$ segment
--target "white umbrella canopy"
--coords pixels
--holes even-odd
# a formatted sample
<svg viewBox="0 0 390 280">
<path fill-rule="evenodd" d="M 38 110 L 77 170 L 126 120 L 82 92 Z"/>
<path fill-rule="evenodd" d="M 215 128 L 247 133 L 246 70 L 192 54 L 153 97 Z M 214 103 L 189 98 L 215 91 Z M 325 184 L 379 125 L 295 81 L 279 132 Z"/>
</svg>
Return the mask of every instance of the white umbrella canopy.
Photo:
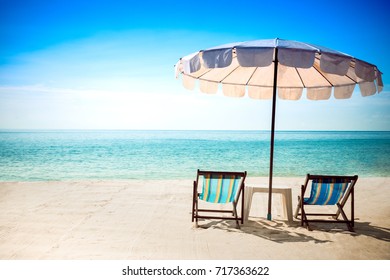
<svg viewBox="0 0 390 280">
<path fill-rule="evenodd" d="M 306 91 L 306 98 L 312 100 L 328 100 L 332 95 L 337 99 L 349 99 L 358 83 L 362 96 L 369 96 L 382 91 L 383 85 L 380 70 L 374 65 L 346 54 L 325 47 L 294 41 L 278 39 L 267 39 L 227 44 L 203 50 L 186 56 L 180 59 L 175 66 L 177 79 L 181 74 L 184 87 L 188 89 L 194 89 L 198 79 L 200 91 L 209 94 L 217 93 L 220 83 L 224 95 L 232 97 L 242 97 L 246 95 L 254 99 L 273 99 L 272 111 L 271 134 L 268 211 L 267 218 L 271 220 L 274 133 L 275 125 L 276 95 L 281 99 L 298 100 L 302 97 L 304 87 Z"/>
</svg>

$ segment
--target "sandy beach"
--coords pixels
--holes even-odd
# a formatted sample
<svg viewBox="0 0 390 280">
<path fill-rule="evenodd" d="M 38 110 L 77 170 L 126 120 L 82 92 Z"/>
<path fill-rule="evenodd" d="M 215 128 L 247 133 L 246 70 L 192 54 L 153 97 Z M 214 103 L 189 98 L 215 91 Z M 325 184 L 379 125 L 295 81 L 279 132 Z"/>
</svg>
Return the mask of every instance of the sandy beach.
<svg viewBox="0 0 390 280">
<path fill-rule="evenodd" d="M 141 259 L 164 260 L 210 260 L 217 259 L 322 260 L 390 260 L 390 178 L 359 178 L 355 192 L 355 232 L 349 232 L 345 225 L 314 224 L 312 232 L 302 228 L 299 221 L 287 222 L 282 215 L 280 200 L 275 195 L 274 202 L 273 221 L 265 220 L 266 206 L 266 197 L 259 197 L 253 202 L 255 206 L 247 222 L 240 229 L 236 229 L 233 222 L 214 220 L 200 221 L 200 228 L 194 228 L 191 220 L 192 180 L 138 180 L 118 181 L 0 182 L 0 259 L 7 260 L 61 260 L 124 260 Z M 305 178 L 274 178 L 274 184 L 292 187 L 293 204 L 294 210 L 297 202 L 297 195 Z M 266 185 L 268 178 L 247 178 L 247 185 Z"/>
</svg>

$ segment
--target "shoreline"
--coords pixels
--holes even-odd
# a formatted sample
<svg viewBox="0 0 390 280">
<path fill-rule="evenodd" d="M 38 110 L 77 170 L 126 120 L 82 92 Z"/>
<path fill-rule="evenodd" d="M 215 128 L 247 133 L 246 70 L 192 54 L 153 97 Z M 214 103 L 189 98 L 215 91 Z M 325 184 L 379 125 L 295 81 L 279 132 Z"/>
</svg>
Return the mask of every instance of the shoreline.
<svg viewBox="0 0 390 280">
<path fill-rule="evenodd" d="M 200 228 L 193 228 L 191 221 L 192 179 L 164 180 L 97 180 L 10 182 L 0 182 L 0 260 L 39 260 L 43 259 L 80 260 L 88 259 L 97 260 L 124 259 L 175 260 L 258 259 L 283 260 L 390 260 L 390 207 L 388 201 L 390 197 L 390 177 L 363 177 L 358 180 L 355 191 L 355 233 L 350 233 L 344 225 L 333 225 L 313 224 L 313 232 L 300 227 L 300 221 L 287 222 L 281 214 L 280 200 L 274 194 L 273 205 L 273 221 L 265 220 L 265 198 L 257 197 L 257 206 L 247 222 L 238 231 L 231 222 L 214 220 L 200 222 Z M 293 211 L 296 206 L 298 193 L 305 177 L 277 177 L 273 179 L 274 186 L 280 185 L 292 187 Z M 269 177 L 249 177 L 246 181 L 247 185 L 267 185 Z"/>
</svg>

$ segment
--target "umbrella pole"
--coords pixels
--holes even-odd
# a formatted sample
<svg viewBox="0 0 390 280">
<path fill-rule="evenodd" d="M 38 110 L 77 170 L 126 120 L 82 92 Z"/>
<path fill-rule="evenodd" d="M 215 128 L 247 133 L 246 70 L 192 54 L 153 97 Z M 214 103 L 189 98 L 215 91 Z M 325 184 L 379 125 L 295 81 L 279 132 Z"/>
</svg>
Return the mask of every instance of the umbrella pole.
<svg viewBox="0 0 390 280">
<path fill-rule="evenodd" d="M 277 83 L 278 65 L 278 48 L 275 48 L 274 72 L 273 92 L 272 107 L 272 115 L 271 128 L 270 159 L 269 180 L 269 186 L 268 207 L 267 220 L 271 220 L 272 218 L 271 210 L 272 200 L 272 187 L 273 171 L 273 167 L 274 145 L 275 123 L 276 100 Z"/>
</svg>

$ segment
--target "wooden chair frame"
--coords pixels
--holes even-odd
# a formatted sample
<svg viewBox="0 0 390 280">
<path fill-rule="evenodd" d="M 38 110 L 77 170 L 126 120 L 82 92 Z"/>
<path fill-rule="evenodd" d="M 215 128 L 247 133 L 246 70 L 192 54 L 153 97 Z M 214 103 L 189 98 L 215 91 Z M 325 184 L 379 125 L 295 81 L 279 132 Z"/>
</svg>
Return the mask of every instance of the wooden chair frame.
<svg viewBox="0 0 390 280">
<path fill-rule="evenodd" d="M 203 171 L 198 169 L 196 179 L 193 183 L 193 192 L 192 215 L 192 222 L 196 222 L 196 226 L 198 226 L 198 218 L 207 219 L 213 219 L 236 220 L 236 227 L 240 228 L 239 222 L 240 220 L 242 225 L 244 221 L 244 199 L 245 179 L 247 174 L 245 170 L 245 172 L 234 172 L 212 171 Z M 233 175 L 242 177 L 241 182 L 235 198 L 232 204 L 232 210 L 219 210 L 213 209 L 199 208 L 199 199 L 200 193 L 198 193 L 198 189 L 199 179 L 200 176 L 209 175 Z M 203 215 L 198 212 L 221 213 L 231 213 L 233 217 L 221 216 L 213 216 Z M 237 212 L 237 207 L 239 199 L 241 199 L 241 212 L 239 216 Z"/>
<path fill-rule="evenodd" d="M 298 197 L 298 204 L 295 213 L 294 217 L 298 219 L 298 216 L 300 216 L 301 226 L 305 226 L 310 230 L 309 222 L 320 223 L 345 223 L 347 226 L 349 231 L 353 231 L 354 223 L 354 188 L 359 176 L 342 176 L 320 175 L 315 175 L 307 174 L 305 182 L 301 187 L 301 193 Z M 348 186 L 343 195 L 336 204 L 337 208 L 337 212 L 328 214 L 324 213 L 308 213 L 305 209 L 305 205 L 308 205 L 304 203 L 304 195 L 309 183 L 315 179 L 336 179 L 345 180 L 349 182 Z M 350 218 L 348 218 L 343 208 L 350 196 L 350 201 L 351 205 L 350 214 Z M 329 216 L 333 218 L 333 220 L 325 219 L 309 219 L 308 216 L 315 216 L 319 217 L 324 216 Z M 326 205 L 309 205 L 311 206 L 328 206 Z M 338 220 L 341 213 L 342 220 Z"/>
</svg>

